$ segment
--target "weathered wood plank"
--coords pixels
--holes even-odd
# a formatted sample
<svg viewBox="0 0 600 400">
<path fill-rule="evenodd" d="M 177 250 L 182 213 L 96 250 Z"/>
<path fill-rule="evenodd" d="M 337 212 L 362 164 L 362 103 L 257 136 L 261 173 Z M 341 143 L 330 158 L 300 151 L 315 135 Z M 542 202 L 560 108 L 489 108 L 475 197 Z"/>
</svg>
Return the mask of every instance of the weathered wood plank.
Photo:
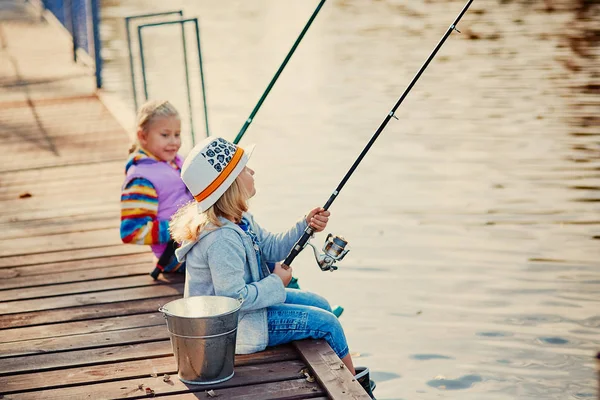
<svg viewBox="0 0 600 400">
<path fill-rule="evenodd" d="M 156 312 L 154 313 L 148 313 L 116 317 L 101 318 L 97 319 L 71 322 L 65 322 L 39 326 L 24 327 L 0 330 L 0 343 L 17 342 L 21 342 L 28 343 L 33 340 L 42 339 L 106 332 L 151 326 L 164 325 L 165 323 L 162 313 Z"/>
<path fill-rule="evenodd" d="M 168 339 L 159 341 L 127 345 L 112 346 L 94 349 L 75 350 L 67 352 L 16 357 L 3 359 L 0 365 L 0 376 L 24 373 L 30 373 L 77 367 L 83 367 L 94 369 L 96 364 L 100 364 L 135 361 L 173 355 L 171 343 Z M 265 362 L 263 356 L 255 354 L 243 358 L 246 364 L 260 364 Z M 111 379 L 113 377 L 105 377 Z"/>
<path fill-rule="evenodd" d="M 151 358 L 134 361 L 118 361 L 113 363 L 86 367 L 67 368 L 50 371 L 27 373 L 14 375 L 0 376 L 0 393 L 4 394 L 28 391 L 35 389 L 41 399 L 45 390 L 69 386 L 90 384 L 113 380 L 139 378 L 151 376 L 153 373 L 161 376 L 174 373 L 177 367 L 174 357 L 172 355 L 156 358 Z"/>
<path fill-rule="evenodd" d="M 297 379 L 278 382 L 215 390 L 214 393 L 218 395 L 217 399 L 238 400 L 299 400 L 304 399 L 327 400 L 327 397 L 322 397 L 323 391 L 317 384 L 308 382 L 304 379 Z M 199 392 L 186 393 L 162 397 L 161 398 L 172 400 L 211 399 L 204 390 Z"/>
<path fill-rule="evenodd" d="M 91 218 L 85 222 L 77 222 L 75 221 L 70 224 L 57 224 L 47 221 L 35 221 L 38 223 L 33 223 L 29 221 L 25 223 L 29 226 L 23 226 L 26 224 L 21 224 L 13 223 L 0 226 L 2 240 L 11 239 L 28 238 L 46 236 L 61 234 L 67 234 L 88 231 L 95 231 L 108 229 L 117 225 L 119 220 L 117 215 L 114 213 L 107 218 L 101 218 L 95 219 Z"/>
<path fill-rule="evenodd" d="M 3 187 L 0 193 L 0 200 L 13 210 L 27 210 L 31 211 L 47 209 L 66 204 L 79 204 L 83 200 L 85 205 L 95 200 L 102 199 L 109 201 L 118 207 L 120 190 L 124 177 L 123 173 L 118 175 L 104 176 L 95 180 L 87 177 L 88 181 L 77 182 L 65 177 L 64 181 L 42 184 L 44 183 L 33 183 L 26 185 L 11 188 Z M 85 196 L 66 196 L 72 193 L 74 186 Z M 44 202 L 47 200 L 60 200 L 60 204 L 53 204 L 49 202 Z M 6 210 L 2 210 L 2 215 L 7 214 Z M 20 196 L 26 192 L 28 196 Z M 4 176 L 11 174 L 5 173 Z"/>
<path fill-rule="evenodd" d="M 71 143 L 75 145 L 68 149 L 70 151 L 63 153 L 61 158 L 54 157 L 38 158 L 34 158 L 38 155 L 35 151 L 23 152 L 22 156 L 6 161 L 13 165 L 18 165 L 22 158 L 32 158 L 35 162 L 28 163 L 26 167 L 22 167 L 10 169 L 8 168 L 0 169 L 0 173 L 11 173 L 16 171 L 21 168 L 30 170 L 37 169 L 41 169 L 59 166 L 77 166 L 84 167 L 87 165 L 107 162 L 122 161 L 122 153 L 113 149 L 121 144 L 119 140 L 113 143 L 113 148 L 106 151 L 97 151 L 89 152 L 80 150 L 84 149 L 88 146 L 93 147 L 98 145 L 98 143 L 85 144 L 81 143 Z"/>
<path fill-rule="evenodd" d="M 110 303 L 156 297 L 161 297 L 179 294 L 183 294 L 183 283 L 177 283 L 175 284 L 159 284 L 137 288 L 132 288 L 91 293 L 86 293 L 49 298 L 16 301 L 5 303 L 0 303 L 0 314 L 12 314 L 55 309 L 73 307 L 94 304 Z"/>
<path fill-rule="evenodd" d="M 304 340 L 293 343 L 303 360 L 309 364 L 316 378 L 331 399 L 351 399 L 370 400 L 370 398 L 361 386 L 354 378 L 352 374 L 344 365 L 325 340 Z"/>
<path fill-rule="evenodd" d="M 140 265 L 145 265 L 148 271 L 154 267 L 155 263 L 155 258 L 151 252 L 127 255 L 72 261 L 32 265 L 23 267 L 7 268 L 0 268 L 0 289 L 10 288 L 21 285 L 19 280 L 31 281 L 31 285 L 35 285 L 38 279 L 44 280 L 49 284 L 55 282 L 65 282 L 78 280 L 78 274 L 84 274 L 83 276 L 92 278 L 94 271 L 110 274 L 112 269 L 116 268 L 120 268 L 124 270 Z"/>
<path fill-rule="evenodd" d="M 8 239 L 0 241 L 0 257 L 19 255 L 24 254 L 27 250 L 31 250 L 35 249 L 36 252 L 44 252 L 59 251 L 73 249 L 89 248 L 122 244 L 118 227 L 107 229 L 89 232 L 72 233 L 30 238 Z"/>
<path fill-rule="evenodd" d="M 107 203 L 112 205 L 116 208 L 120 208 L 119 201 L 121 190 L 122 179 L 115 177 L 109 183 L 97 182 L 96 186 L 88 186 L 84 185 L 77 188 L 86 194 L 84 199 L 77 196 L 66 197 L 65 193 L 69 193 L 74 188 L 65 188 L 61 191 L 45 193 L 41 190 L 29 190 L 12 194 L 12 197 L 5 199 L 0 199 L 6 208 L 0 211 L 0 215 L 14 215 L 23 212 L 29 212 L 52 209 L 53 208 L 66 208 L 83 205 L 94 205 L 100 203 Z M 26 197 L 21 196 L 25 193 Z"/>
<path fill-rule="evenodd" d="M 27 184 L 15 185 L 8 187 L 3 185 L 2 190 L 0 190 L 0 201 L 5 201 L 9 204 L 17 204 L 20 202 L 37 203 L 38 207 L 47 199 L 56 199 L 67 200 L 65 194 L 71 192 L 74 186 L 87 197 L 101 195 L 108 199 L 110 194 L 119 193 L 124 178 L 123 171 L 119 174 L 103 175 L 94 177 L 83 177 L 78 180 L 68 177 L 61 180 L 45 182 L 32 182 Z M 19 196 L 25 192 L 31 195 L 26 197 Z M 5 173 L 4 176 L 10 175 L 10 173 Z"/>
<path fill-rule="evenodd" d="M 295 360 L 268 364 L 240 366 L 234 369 L 234 376 L 228 381 L 213 385 L 190 385 L 183 383 L 175 376 L 167 382 L 163 381 L 163 376 L 138 378 L 134 379 L 58 389 L 47 390 L 42 392 L 32 392 L 10 395 L 6 395 L 7 399 L 74 399 L 94 393 L 94 399 L 133 399 L 143 397 L 147 397 L 146 388 L 154 390 L 154 395 L 159 396 L 166 394 L 186 392 L 190 390 L 204 392 L 210 389 L 218 393 L 225 388 L 241 387 L 245 392 L 252 385 L 275 382 L 278 387 L 277 391 L 281 390 L 280 381 L 300 380 L 303 376 L 300 370 L 306 366 L 303 361 Z M 311 389 L 317 385 L 310 384 L 303 380 Z"/>
<path fill-rule="evenodd" d="M 89 210 L 84 214 L 49 216 L 49 218 L 36 218 L 28 213 L 26 214 L 21 213 L 13 215 L 8 218 L 3 218 L 0 222 L 0 229 L 12 230 L 20 229 L 35 228 L 42 223 L 45 226 L 57 226 L 55 227 L 67 226 L 71 223 L 81 223 L 86 222 L 112 219 L 114 221 L 120 220 L 120 209 L 116 206 L 109 209 L 97 211 Z M 52 211 L 50 209 L 45 211 Z"/>
<path fill-rule="evenodd" d="M 0 376 L 0 393 L 9 393 L 27 391 L 33 389 L 46 389 L 126 379 L 149 377 L 155 374 L 161 377 L 165 374 L 176 374 L 177 366 L 173 356 L 160 357 L 134 361 L 128 361 L 97 365 L 86 367 L 68 368 L 49 371 Z M 298 353 L 292 346 L 284 345 L 273 348 L 269 348 L 262 352 L 245 355 L 236 355 L 235 360 L 236 368 L 240 366 L 264 364 L 285 361 L 298 360 Z"/>
<path fill-rule="evenodd" d="M 53 295 L 55 292 L 54 288 L 48 285 L 68 284 L 72 285 L 77 282 L 87 282 L 93 285 L 98 283 L 98 280 L 132 277 L 136 277 L 140 279 L 140 283 L 147 280 L 145 278 L 153 268 L 152 263 L 139 263 L 131 265 L 121 265 L 113 267 L 98 268 L 52 274 L 39 275 L 0 280 L 0 301 L 5 300 L 10 300 L 10 298 L 4 299 L 2 295 L 3 291 L 17 290 L 13 288 L 18 288 L 22 291 L 36 287 L 49 289 L 45 295 Z M 34 297 L 44 297 L 42 292 L 40 296 L 36 296 L 33 291 L 28 294 Z M 105 287 L 108 288 L 114 287 L 112 282 Z M 24 299 L 28 297 L 19 296 L 14 298 Z M 0 270 L 0 278 L 2 275 L 2 270 Z M 75 290 L 74 286 L 70 289 Z"/>
<path fill-rule="evenodd" d="M 159 325 L 104 332 L 79 335 L 73 335 L 51 338 L 12 342 L 8 343 L 0 343 L 0 358 L 16 357 L 20 356 L 51 353 L 61 351 L 71 351 L 105 347 L 128 344 L 134 344 L 150 342 L 169 339 L 169 334 L 165 322 Z"/>
<path fill-rule="evenodd" d="M 113 201 L 100 203 L 94 203 L 94 205 L 73 206 L 66 208 L 51 208 L 35 211 L 30 210 L 26 213 L 16 214 L 10 214 L 0 215 L 0 224 L 9 224 L 13 222 L 32 221 L 45 221 L 50 219 L 74 217 L 88 214 L 91 215 L 101 213 L 114 213 L 118 216 L 120 211 Z"/>
<path fill-rule="evenodd" d="M 149 254 L 149 249 L 147 246 L 127 245 L 120 244 L 118 245 L 102 246 L 96 247 L 64 250 L 62 251 L 42 252 L 30 253 L 4 257 L 0 257 L 0 268 L 12 267 L 33 266 L 40 264 L 81 260 L 86 260 L 95 258 L 145 253 Z"/>
<path fill-rule="evenodd" d="M 119 159 L 125 160 L 127 153 L 127 144 L 122 142 L 122 134 L 118 132 L 107 132 L 104 138 L 92 137 L 83 134 L 69 135 L 58 134 L 51 136 L 47 136 L 47 143 L 51 142 L 53 147 L 61 149 L 59 158 L 48 145 L 46 151 L 40 151 L 40 143 L 19 140 L 5 143 L 1 146 L 6 153 L 7 164 L 0 167 L 4 167 L 1 171 L 6 173 L 16 171 L 15 164 L 10 162 L 18 158 L 19 153 L 24 157 L 34 154 L 39 156 L 28 163 L 26 168 L 38 167 L 45 166 L 38 164 L 41 160 L 55 161 L 51 165 L 65 165 L 59 162 L 70 158 L 80 160 L 80 162 L 87 162 L 99 153 L 105 155 L 101 161 L 115 161 Z M 91 132 L 92 136 L 99 133 Z M 85 157 L 89 154 L 92 157 Z M 105 157 L 111 155 L 114 157 Z"/>
<path fill-rule="evenodd" d="M 58 166 L 41 169 L 31 170 L 20 170 L 8 173 L 0 173 L 0 181 L 4 189 L 24 186 L 41 185 L 45 188 L 47 185 L 62 184 L 66 184 L 90 179 L 102 176 L 115 176 L 119 174 L 124 178 L 124 170 L 126 155 L 124 154 L 123 161 L 104 162 L 90 165 L 85 168 L 78 166 Z"/>
<path fill-rule="evenodd" d="M 19 217 L 31 218 L 31 214 L 55 211 L 67 211 L 72 208 L 77 210 L 90 209 L 95 209 L 101 205 L 113 207 L 105 211 L 111 212 L 120 211 L 120 206 L 119 201 L 120 191 L 113 188 L 106 188 L 104 192 L 89 193 L 95 197 L 84 202 L 82 201 L 63 199 L 59 196 L 48 196 L 43 199 L 39 195 L 34 199 L 33 197 L 12 199 L 2 201 L 3 206 L 7 207 L 2 211 L 0 211 L 1 222 L 12 224 Z M 119 226 L 118 219 L 110 226 L 114 228 Z M 31 192 L 27 192 L 23 195 L 30 196 Z M 80 214 L 74 213 L 76 216 Z"/>
<path fill-rule="evenodd" d="M 182 294 L 180 293 L 176 295 L 166 296 L 158 296 L 154 298 L 144 298 L 112 303 L 98 304 L 53 310 L 36 311 L 32 312 L 17 314 L 0 315 L 0 329 L 42 325 L 64 322 L 80 321 L 89 319 L 130 315 L 155 312 L 163 305 L 171 301 L 181 298 Z"/>
<path fill-rule="evenodd" d="M 95 177 L 83 177 L 78 180 L 68 178 L 51 182 L 34 182 L 26 184 L 14 185 L 10 187 L 4 186 L 4 179 L 0 180 L 3 186 L 0 192 L 0 201 L 13 202 L 15 203 L 20 202 L 37 203 L 39 207 L 44 200 L 51 199 L 58 199 L 65 200 L 65 193 L 68 193 L 75 187 L 87 196 L 93 193 L 101 194 L 108 199 L 110 193 L 119 191 L 119 187 L 123 180 L 123 174 L 114 174 Z M 26 197 L 20 196 L 25 193 L 29 195 Z M 104 188 L 104 193 L 101 192 Z"/>
<path fill-rule="evenodd" d="M 172 348 L 169 340 L 129 345 L 115 346 L 94 349 L 90 349 L 56 353 L 25 356 L 3 359 L 0 365 L 0 375 L 40 371 L 70 367 L 87 366 L 95 364 L 122 361 L 130 361 L 158 357 L 162 357 L 172 355 Z"/>
<path fill-rule="evenodd" d="M 0 290 L 0 311 L 3 306 L 1 302 L 5 302 L 6 306 L 10 307 L 9 302 L 15 302 L 23 300 L 79 294 L 87 294 L 112 290 L 159 285 L 167 283 L 173 284 L 178 283 L 184 283 L 185 274 L 161 274 L 156 281 L 148 275 L 149 267 L 145 266 L 138 266 L 139 273 L 129 276 L 90 280 L 81 282 L 61 283 L 55 282 L 50 285 L 38 286 Z M 103 271 L 87 271 L 90 273 L 96 272 L 97 276 Z"/>
</svg>

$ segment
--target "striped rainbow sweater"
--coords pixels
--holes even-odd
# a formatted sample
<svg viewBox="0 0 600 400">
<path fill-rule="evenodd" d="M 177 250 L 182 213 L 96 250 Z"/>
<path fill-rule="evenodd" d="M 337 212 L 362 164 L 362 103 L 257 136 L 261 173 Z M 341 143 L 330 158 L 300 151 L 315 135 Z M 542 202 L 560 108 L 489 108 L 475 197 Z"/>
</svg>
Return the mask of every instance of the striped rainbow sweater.
<svg viewBox="0 0 600 400">
<path fill-rule="evenodd" d="M 153 185 L 149 180 L 142 178 L 135 178 L 127 183 L 123 189 L 121 196 L 121 224 L 120 231 L 122 242 L 127 243 L 145 245 L 160 244 L 167 243 L 170 238 L 169 227 L 169 221 L 160 221 L 157 219 L 158 211 L 158 198 L 157 193 Z M 126 170 L 131 166 L 143 158 L 148 158 L 157 159 L 153 155 L 141 149 L 132 154 L 127 163 Z M 178 166 L 174 162 L 170 163 L 172 167 L 179 170 Z"/>
</svg>

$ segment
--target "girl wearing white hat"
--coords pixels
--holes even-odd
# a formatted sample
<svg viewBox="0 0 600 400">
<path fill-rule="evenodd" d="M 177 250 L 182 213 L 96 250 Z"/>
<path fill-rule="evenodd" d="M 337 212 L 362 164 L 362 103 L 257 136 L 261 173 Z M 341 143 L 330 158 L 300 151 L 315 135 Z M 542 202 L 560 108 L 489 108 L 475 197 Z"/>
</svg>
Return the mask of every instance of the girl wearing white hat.
<svg viewBox="0 0 600 400">
<path fill-rule="evenodd" d="M 313 209 L 287 232 L 274 235 L 261 228 L 248 211 L 248 199 L 255 194 L 254 171 L 246 166 L 253 148 L 243 149 L 221 138 L 209 137 L 194 147 L 183 163 L 181 177 L 196 200 L 176 213 L 171 223 L 172 237 L 182 245 L 176 252 L 178 260 L 187 264 L 184 296 L 217 295 L 244 299 L 240 312 L 236 346 L 236 354 L 246 354 L 263 350 L 267 347 L 307 338 L 324 338 L 354 375 L 355 371 L 341 324 L 333 313 L 327 300 L 315 294 L 285 287 L 292 277 L 292 270 L 283 269 L 278 262 L 270 272 L 267 263 L 283 260 L 309 223 L 317 233 L 325 229 L 330 213 L 320 208 Z"/>
</svg>

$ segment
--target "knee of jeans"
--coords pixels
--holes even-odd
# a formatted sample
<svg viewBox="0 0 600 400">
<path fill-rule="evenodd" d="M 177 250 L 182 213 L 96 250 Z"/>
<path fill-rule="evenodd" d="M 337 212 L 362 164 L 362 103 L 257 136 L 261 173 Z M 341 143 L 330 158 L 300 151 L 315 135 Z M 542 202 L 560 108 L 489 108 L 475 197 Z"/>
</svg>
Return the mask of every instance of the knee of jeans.
<svg viewBox="0 0 600 400">
<path fill-rule="evenodd" d="M 343 332 L 343 329 L 337 317 L 332 313 L 326 310 L 318 308 L 312 308 L 313 312 L 309 313 L 309 319 L 308 323 L 309 329 L 314 329 L 333 333 L 331 334 L 337 335 L 341 332 Z"/>
<path fill-rule="evenodd" d="M 322 309 L 327 311 L 331 313 L 332 311 L 331 305 L 329 304 L 328 300 L 323 297 L 319 295 L 315 295 L 315 301 L 314 306 Z"/>
</svg>

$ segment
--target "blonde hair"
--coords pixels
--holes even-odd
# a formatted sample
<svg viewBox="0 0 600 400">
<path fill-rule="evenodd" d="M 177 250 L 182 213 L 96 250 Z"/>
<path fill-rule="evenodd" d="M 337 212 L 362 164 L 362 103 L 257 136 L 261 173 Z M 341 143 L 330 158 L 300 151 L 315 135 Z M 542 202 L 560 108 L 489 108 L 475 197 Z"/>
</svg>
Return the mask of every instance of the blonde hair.
<svg viewBox="0 0 600 400">
<path fill-rule="evenodd" d="M 196 201 L 192 201 L 177 211 L 177 213 L 172 217 L 169 229 L 172 237 L 176 242 L 181 243 L 185 241 L 196 241 L 202 231 L 222 226 L 222 224 L 218 217 L 223 217 L 236 223 L 240 222 L 242 218 L 242 213 L 248 210 L 248 204 L 249 194 L 242 184 L 236 179 L 232 184 L 214 204 L 202 213 L 198 212 Z"/>
<path fill-rule="evenodd" d="M 152 122 L 159 118 L 170 117 L 180 118 L 179 114 L 175 107 L 168 101 L 164 100 L 152 100 L 143 104 L 139 109 L 136 118 L 136 131 L 140 131 L 147 132 Z M 137 150 L 140 146 L 137 137 L 129 150 L 130 154 Z"/>
</svg>

